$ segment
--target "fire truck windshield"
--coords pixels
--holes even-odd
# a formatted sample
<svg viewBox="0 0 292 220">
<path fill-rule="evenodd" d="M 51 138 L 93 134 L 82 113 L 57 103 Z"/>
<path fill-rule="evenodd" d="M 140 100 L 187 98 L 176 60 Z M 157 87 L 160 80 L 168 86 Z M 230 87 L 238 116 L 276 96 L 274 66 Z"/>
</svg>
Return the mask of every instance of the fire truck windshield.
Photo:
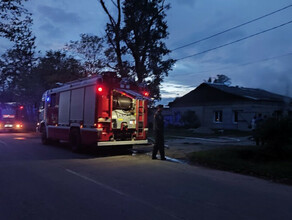
<svg viewBox="0 0 292 220">
<path fill-rule="evenodd" d="M 0 114 L 1 118 L 5 119 L 6 118 L 15 118 L 16 111 L 15 110 L 15 109 L 8 108 L 4 108 Z"/>
</svg>

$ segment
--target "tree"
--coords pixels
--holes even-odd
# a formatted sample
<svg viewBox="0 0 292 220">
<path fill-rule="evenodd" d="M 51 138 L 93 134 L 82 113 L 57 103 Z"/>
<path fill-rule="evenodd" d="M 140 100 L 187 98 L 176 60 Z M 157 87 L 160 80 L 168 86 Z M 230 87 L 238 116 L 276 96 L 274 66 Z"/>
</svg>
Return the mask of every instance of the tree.
<svg viewBox="0 0 292 220">
<path fill-rule="evenodd" d="M 146 83 L 150 89 L 152 96 L 156 99 L 160 99 L 160 89 L 159 87 L 165 77 L 171 69 L 175 61 L 172 59 L 163 60 L 163 57 L 170 53 L 163 41 L 168 35 L 167 28 L 167 24 L 165 20 L 166 15 L 165 11 L 170 8 L 169 4 L 164 4 L 164 0 L 143 0 L 145 1 L 128 0 L 123 2 L 122 7 L 120 0 L 112 1 L 117 11 L 117 19 L 114 19 L 105 5 L 104 0 L 99 0 L 102 6 L 109 18 L 109 22 L 106 27 L 106 35 L 110 46 L 114 48 L 115 53 L 117 60 L 117 65 L 122 71 L 120 75 L 123 76 L 132 76 L 137 83 Z M 129 56 L 133 59 L 133 64 L 129 66 L 129 62 L 124 62 L 122 58 Z M 121 20 L 123 14 L 123 24 Z"/>
<path fill-rule="evenodd" d="M 64 53 L 60 51 L 47 51 L 45 56 L 39 58 L 38 63 L 34 67 L 31 74 L 30 78 L 25 81 L 27 88 L 26 95 L 32 103 L 39 103 L 42 95 L 46 90 L 57 87 L 58 85 L 62 85 L 64 83 L 84 77 L 84 71 L 83 67 L 80 62 L 71 56 L 69 56 Z"/>
<path fill-rule="evenodd" d="M 125 26 L 123 29 L 123 37 L 128 48 L 135 62 L 134 71 L 135 71 L 138 83 L 141 83 L 148 79 L 148 84 L 153 88 L 157 99 L 160 98 L 159 93 L 159 86 L 165 74 L 166 76 L 174 63 L 173 59 L 163 60 L 163 57 L 171 52 L 167 49 L 165 44 L 162 40 L 168 36 L 167 25 L 165 19 L 166 15 L 165 11 L 171 8 L 169 4 L 164 5 L 164 0 L 142 1 L 129 0 L 124 2 L 123 9 Z"/>
<path fill-rule="evenodd" d="M 126 51 L 126 47 L 122 46 L 123 42 L 122 35 L 122 30 L 121 25 L 122 19 L 121 2 L 120 0 L 116 0 L 116 3 L 112 2 L 115 7 L 117 16 L 116 20 L 110 13 L 106 6 L 104 1 L 100 0 L 100 3 L 103 8 L 109 19 L 109 23 L 106 24 L 106 37 L 109 47 L 107 51 L 106 52 L 107 56 L 116 61 L 116 65 L 110 67 L 112 67 L 112 69 L 116 70 L 121 77 L 127 77 L 130 69 L 130 65 L 128 61 L 123 61 L 122 56 Z"/>
<path fill-rule="evenodd" d="M 217 76 L 218 77 L 214 79 L 213 83 L 216 84 L 230 85 L 231 83 L 230 79 L 231 80 L 228 76 L 222 74 L 218 74 Z"/>
<path fill-rule="evenodd" d="M 196 128 L 200 127 L 201 124 L 199 119 L 195 111 L 187 110 L 189 111 L 187 111 L 182 114 L 181 121 L 187 129 L 188 128 Z"/>
<path fill-rule="evenodd" d="M 1 3 L 4 8 L 1 12 L 5 11 L 8 13 L 8 8 L 12 11 L 12 15 L 22 15 L 23 12 L 26 15 L 23 19 L 17 18 L 11 25 L 8 21 L 12 18 L 8 16 L 10 14 L 2 14 L 4 20 L 9 23 L 5 25 L 5 22 L 0 23 L 2 36 L 6 37 L 12 41 L 14 41 L 14 45 L 4 53 L 1 57 L 0 67 L 1 75 L 0 74 L 1 82 L 1 96 L 4 100 L 11 101 L 28 100 L 26 96 L 27 86 L 26 81 L 28 81 L 31 75 L 31 71 L 35 60 L 34 56 L 35 52 L 35 37 L 32 33 L 31 28 L 33 22 L 29 15 L 30 15 L 23 7 L 22 9 L 21 1 L 5 1 Z M 19 4 L 17 8 L 15 5 L 16 3 Z"/>
<path fill-rule="evenodd" d="M 292 118 L 287 116 L 278 119 L 276 118 L 269 118 L 262 122 L 261 126 L 258 129 L 259 138 L 263 141 L 264 149 L 272 152 L 276 154 L 277 153 L 283 153 L 283 151 L 288 145 L 291 149 L 292 135 Z"/>
<path fill-rule="evenodd" d="M 15 42 L 17 41 L 17 38 L 18 34 L 23 33 L 23 27 L 24 29 L 27 25 L 27 21 L 31 15 L 23 6 L 22 2 L 28 0 L 1 0 L 0 3 L 0 15 L 1 19 L 0 24 L 0 37 L 3 37 Z"/>
<path fill-rule="evenodd" d="M 72 57 L 67 55 L 60 51 L 47 51 L 45 56 L 40 58 L 39 62 L 34 70 L 34 75 L 38 75 L 44 89 L 45 90 L 56 87 L 56 83 L 64 83 L 84 77 L 84 71 L 82 66 L 79 61 Z"/>
<path fill-rule="evenodd" d="M 104 39 L 97 36 L 85 34 L 81 34 L 80 37 L 82 38 L 78 41 L 70 41 L 70 43 L 65 45 L 67 51 L 71 51 L 72 52 L 76 55 L 80 57 L 85 70 L 85 75 L 88 76 L 94 75 L 100 73 L 102 69 L 106 67 L 109 63 L 105 61 L 104 56 L 104 44 L 103 46 Z"/>
</svg>

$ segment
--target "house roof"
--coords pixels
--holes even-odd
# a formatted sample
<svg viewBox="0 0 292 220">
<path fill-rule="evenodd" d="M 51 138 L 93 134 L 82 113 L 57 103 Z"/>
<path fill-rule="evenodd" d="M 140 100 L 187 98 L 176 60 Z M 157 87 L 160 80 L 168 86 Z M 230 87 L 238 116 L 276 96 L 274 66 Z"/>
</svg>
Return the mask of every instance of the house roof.
<svg viewBox="0 0 292 220">
<path fill-rule="evenodd" d="M 253 100 L 270 101 L 282 102 L 287 100 L 287 101 L 291 102 L 292 100 L 292 98 L 269 92 L 265 90 L 260 89 L 248 88 L 241 87 L 235 86 L 228 86 L 220 84 L 216 84 L 204 83 L 211 87 L 218 89 L 226 93 L 227 93 L 239 96 L 245 98 Z"/>
<path fill-rule="evenodd" d="M 172 106 L 178 104 L 179 106 L 190 105 L 197 103 L 202 103 L 202 102 L 206 103 L 208 99 L 212 101 L 207 95 L 203 90 L 206 91 L 206 90 L 215 92 L 215 94 L 220 94 L 218 93 L 220 90 L 221 94 L 225 94 L 225 97 L 229 96 L 230 97 L 234 97 L 234 99 L 241 99 L 252 101 L 259 101 L 278 102 L 282 103 L 285 102 L 292 103 L 292 98 L 269 92 L 261 89 L 247 88 L 235 86 L 228 86 L 223 84 L 202 83 L 198 87 L 187 94 L 173 101 L 170 105 Z"/>
</svg>

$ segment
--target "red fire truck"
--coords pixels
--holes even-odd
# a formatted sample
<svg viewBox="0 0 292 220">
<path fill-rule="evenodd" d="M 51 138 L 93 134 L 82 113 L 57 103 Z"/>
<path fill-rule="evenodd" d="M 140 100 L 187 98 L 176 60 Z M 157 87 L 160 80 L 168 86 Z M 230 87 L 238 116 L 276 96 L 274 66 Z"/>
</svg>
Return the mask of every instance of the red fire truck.
<svg viewBox="0 0 292 220">
<path fill-rule="evenodd" d="M 73 151 L 79 151 L 84 145 L 111 146 L 129 146 L 140 144 L 147 144 L 147 111 L 148 93 L 141 88 L 132 89 L 124 80 L 120 80 L 111 73 L 107 73 L 102 75 L 66 83 L 60 87 L 49 90 L 44 93 L 42 99 L 42 107 L 40 110 L 40 128 L 42 143 L 46 144 L 51 140 L 62 140 L 69 141 Z"/>
<path fill-rule="evenodd" d="M 23 131 L 24 127 L 25 112 L 24 107 L 25 106 L 18 104 L 20 103 L 12 102 L 7 102 L 5 103 L 0 103 L 0 131 Z"/>
</svg>

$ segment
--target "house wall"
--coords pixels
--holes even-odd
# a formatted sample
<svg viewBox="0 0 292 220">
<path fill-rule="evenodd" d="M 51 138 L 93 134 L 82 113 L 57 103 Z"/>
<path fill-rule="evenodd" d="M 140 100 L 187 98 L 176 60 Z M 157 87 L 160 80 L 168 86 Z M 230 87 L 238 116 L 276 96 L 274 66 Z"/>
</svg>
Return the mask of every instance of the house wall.
<svg viewBox="0 0 292 220">
<path fill-rule="evenodd" d="M 168 108 L 164 108 L 162 112 L 162 114 L 164 117 L 164 123 L 165 127 L 169 126 L 170 125 L 182 125 L 180 121 L 180 112 L 174 112 L 170 109 Z M 153 129 L 154 115 L 157 109 L 155 108 L 151 108 L 149 109 L 148 110 L 148 128 Z"/>
<path fill-rule="evenodd" d="M 201 127 L 205 127 L 213 129 L 250 130 L 250 124 L 252 119 L 255 115 L 260 113 L 264 116 L 270 117 L 274 115 L 278 111 L 285 111 L 290 110 L 291 112 L 292 106 L 288 110 L 285 106 L 274 103 L 261 102 L 261 103 L 250 102 L 243 102 L 235 103 L 236 102 L 218 104 L 197 106 L 185 107 L 172 107 L 171 110 L 175 119 L 174 115 L 182 114 L 188 110 L 195 111 L 201 123 Z M 215 121 L 215 112 L 222 112 L 222 121 Z M 237 117 L 234 115 L 237 114 Z"/>
</svg>

